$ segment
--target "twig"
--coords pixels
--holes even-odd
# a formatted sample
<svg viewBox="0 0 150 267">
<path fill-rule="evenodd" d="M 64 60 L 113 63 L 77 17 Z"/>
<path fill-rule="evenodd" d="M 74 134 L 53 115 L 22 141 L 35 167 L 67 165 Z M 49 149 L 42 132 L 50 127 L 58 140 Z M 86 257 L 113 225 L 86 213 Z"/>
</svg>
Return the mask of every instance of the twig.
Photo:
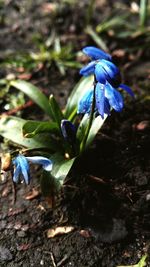
<svg viewBox="0 0 150 267">
<path fill-rule="evenodd" d="M 29 100 L 28 102 L 15 108 L 10 110 L 6 112 L 4 112 L 0 115 L 2 116 L 5 115 L 9 116 L 10 115 L 16 114 L 17 112 L 29 107 L 33 105 L 34 104 L 33 101 Z"/>
<path fill-rule="evenodd" d="M 68 258 L 68 256 L 66 255 L 62 258 L 63 259 L 59 261 L 57 265 L 57 267 L 63 266 L 61 265 L 64 264 Z"/>
<path fill-rule="evenodd" d="M 50 252 L 51 259 L 52 261 L 53 267 L 57 267 L 57 265 L 56 265 L 54 257 L 52 252 Z"/>
</svg>

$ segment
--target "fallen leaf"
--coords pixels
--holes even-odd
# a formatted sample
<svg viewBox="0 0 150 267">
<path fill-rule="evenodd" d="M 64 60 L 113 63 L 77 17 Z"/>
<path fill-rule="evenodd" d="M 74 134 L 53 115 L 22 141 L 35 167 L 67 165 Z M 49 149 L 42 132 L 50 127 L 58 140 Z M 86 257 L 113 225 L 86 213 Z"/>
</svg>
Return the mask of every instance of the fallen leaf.
<svg viewBox="0 0 150 267">
<path fill-rule="evenodd" d="M 11 164 L 11 157 L 10 153 L 7 153 L 3 154 L 2 152 L 1 159 L 1 169 L 2 171 L 6 171 L 10 170 Z"/>
<path fill-rule="evenodd" d="M 149 128 L 149 121 L 145 120 L 146 121 L 142 121 L 137 124 L 135 124 L 134 123 L 133 128 L 139 131 L 142 131 L 148 128 Z"/>
<path fill-rule="evenodd" d="M 37 189 L 33 188 L 31 192 L 29 193 L 28 194 L 25 198 L 27 200 L 31 200 L 37 197 L 37 195 L 38 197 L 40 193 Z"/>
<path fill-rule="evenodd" d="M 57 8 L 57 4 L 55 3 L 46 3 L 42 4 L 42 7 L 41 7 L 44 14 L 51 13 L 55 12 Z"/>
<path fill-rule="evenodd" d="M 18 247 L 18 251 L 24 251 L 28 250 L 31 246 L 30 244 L 22 244 Z"/>
<path fill-rule="evenodd" d="M 58 227 L 51 229 L 50 228 L 47 232 L 47 236 L 48 238 L 52 238 L 58 235 L 61 235 L 66 234 L 73 231 L 74 229 L 74 227 L 72 226 L 64 226 L 62 227 Z"/>
<path fill-rule="evenodd" d="M 80 235 L 86 238 L 87 238 L 91 237 L 91 235 L 89 231 L 87 230 L 82 230 L 78 233 L 80 233 Z"/>
<path fill-rule="evenodd" d="M 31 79 L 32 75 L 29 73 L 23 73 L 18 75 L 18 79 L 28 80 Z"/>
</svg>

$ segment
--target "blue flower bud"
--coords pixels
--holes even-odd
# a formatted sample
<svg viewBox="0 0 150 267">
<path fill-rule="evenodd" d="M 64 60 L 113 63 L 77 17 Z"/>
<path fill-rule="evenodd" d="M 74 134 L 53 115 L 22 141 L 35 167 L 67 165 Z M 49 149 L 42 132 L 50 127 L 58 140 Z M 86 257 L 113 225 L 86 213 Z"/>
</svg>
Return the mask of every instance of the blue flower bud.
<svg viewBox="0 0 150 267">
<path fill-rule="evenodd" d="M 69 121 L 64 119 L 64 120 L 61 121 L 61 128 L 62 134 L 65 140 L 69 142 L 70 144 L 74 144 L 72 143 L 75 142 L 76 138 L 76 127 Z"/>
</svg>

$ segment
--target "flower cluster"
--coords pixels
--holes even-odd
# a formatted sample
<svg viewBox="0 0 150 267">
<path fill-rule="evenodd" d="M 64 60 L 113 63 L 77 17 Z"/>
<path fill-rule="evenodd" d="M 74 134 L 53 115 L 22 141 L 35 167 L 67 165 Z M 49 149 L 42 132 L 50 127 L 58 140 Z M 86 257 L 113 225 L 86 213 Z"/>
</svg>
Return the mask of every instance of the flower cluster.
<svg viewBox="0 0 150 267">
<path fill-rule="evenodd" d="M 93 74 L 95 78 L 95 82 L 92 88 L 87 91 L 80 100 L 78 104 L 78 113 L 90 113 L 93 100 L 93 97 L 95 97 L 95 111 L 99 113 L 103 119 L 105 114 L 109 115 L 111 108 L 118 112 L 122 111 L 123 105 L 123 99 L 121 93 L 116 89 L 121 88 L 127 91 L 133 98 L 133 93 L 131 89 L 126 85 L 121 83 L 121 75 L 119 70 L 117 66 L 113 63 L 110 55 L 99 49 L 91 46 L 83 48 L 83 52 L 93 60 L 86 66 L 81 69 L 80 72 L 81 75 L 86 76 Z"/>
<path fill-rule="evenodd" d="M 22 155 L 19 155 L 15 158 L 14 158 L 12 162 L 14 166 L 13 181 L 13 182 L 18 183 L 20 179 L 21 175 L 22 175 L 26 184 L 29 184 L 30 180 L 30 173 L 29 162 L 31 162 L 35 164 L 40 164 L 44 170 L 49 171 L 53 170 L 52 169 L 52 161 L 45 157 L 37 156 L 30 157 L 26 157 Z"/>
</svg>

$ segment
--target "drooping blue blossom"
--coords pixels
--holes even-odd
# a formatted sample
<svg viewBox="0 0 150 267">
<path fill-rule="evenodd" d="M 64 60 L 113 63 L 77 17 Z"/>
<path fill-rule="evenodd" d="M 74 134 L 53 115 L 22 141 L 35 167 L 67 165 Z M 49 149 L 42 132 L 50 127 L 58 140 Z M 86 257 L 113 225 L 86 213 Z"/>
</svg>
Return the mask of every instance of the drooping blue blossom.
<svg viewBox="0 0 150 267">
<path fill-rule="evenodd" d="M 73 144 L 75 142 L 76 138 L 76 129 L 75 125 L 68 120 L 65 120 L 65 119 L 61 121 L 61 128 L 62 134 L 65 140 L 69 142 L 71 144 Z"/>
<path fill-rule="evenodd" d="M 103 84 L 107 84 L 105 83 L 108 82 L 114 87 L 117 88 L 121 82 L 121 77 L 120 72 L 117 66 L 111 62 L 106 60 L 103 60 L 102 58 L 102 60 L 98 62 L 95 66 L 95 72 L 96 80 L 99 82 Z"/>
<path fill-rule="evenodd" d="M 34 156 L 32 157 L 26 157 L 27 160 L 32 163 L 36 164 L 41 165 L 43 169 L 47 171 L 51 171 L 52 169 L 52 165 L 53 165 L 51 160 L 45 157 L 39 156 Z"/>
<path fill-rule="evenodd" d="M 93 97 L 95 97 L 95 111 L 99 113 L 103 119 L 105 114 L 110 115 L 110 110 L 112 107 L 115 111 L 120 112 L 123 107 L 123 99 L 121 95 L 116 88 L 121 88 L 129 93 L 133 97 L 134 95 L 131 89 L 126 85 L 121 83 L 121 75 L 119 70 L 117 66 L 113 63 L 110 55 L 97 48 L 93 47 L 85 47 L 83 50 L 84 53 L 90 57 L 91 57 L 92 61 L 80 70 L 80 74 L 84 76 L 88 76 L 89 75 L 94 74 L 95 80 L 94 86 L 86 92 L 80 100 L 78 104 L 78 113 L 85 113 L 89 114 L 90 113 L 93 100 Z M 95 96 L 93 95 L 95 91 Z M 94 88 L 95 85 L 95 90 Z"/>
<path fill-rule="evenodd" d="M 26 184 L 29 184 L 30 180 L 30 174 L 29 161 L 33 163 L 42 165 L 42 168 L 47 171 L 51 171 L 52 169 L 52 161 L 45 157 L 40 156 L 26 157 L 22 155 L 19 155 L 15 158 L 14 158 L 12 162 L 14 166 L 13 181 L 13 182 L 18 183 L 20 179 L 21 175 L 22 176 Z"/>
<path fill-rule="evenodd" d="M 115 111 L 120 112 L 122 111 L 124 105 L 122 96 L 120 92 L 110 84 L 107 82 L 104 86 L 104 84 L 98 82 L 96 85 L 95 92 L 95 112 L 97 112 L 103 118 L 104 118 L 104 114 L 110 115 L 110 110 L 112 107 Z M 77 112 L 83 114 L 87 113 L 88 114 L 90 113 L 93 99 L 94 90 L 94 86 L 86 92 L 80 100 L 78 104 L 78 107 Z M 133 94 L 130 88 L 127 85 L 127 88 L 125 88 L 121 87 L 126 90 L 129 94 L 133 95 Z"/>
<path fill-rule="evenodd" d="M 14 158 L 12 162 L 14 165 L 13 182 L 18 183 L 21 175 L 22 175 L 26 184 L 29 184 L 30 180 L 29 169 L 29 164 L 25 156 L 21 155 L 18 155 L 15 159 Z"/>
<path fill-rule="evenodd" d="M 99 82 L 103 84 L 106 84 L 107 81 L 113 86 L 117 88 L 121 82 L 121 77 L 120 72 L 117 66 L 113 63 L 107 60 L 103 59 L 95 61 L 92 61 L 87 65 L 80 70 L 80 74 L 84 76 L 88 76 L 92 74 L 94 74 L 97 82 Z"/>
<path fill-rule="evenodd" d="M 112 59 L 111 55 L 110 55 L 102 50 L 98 48 L 92 46 L 88 46 L 82 49 L 83 53 L 90 57 L 91 57 L 92 60 L 104 59 L 109 60 L 111 61 Z"/>
</svg>

